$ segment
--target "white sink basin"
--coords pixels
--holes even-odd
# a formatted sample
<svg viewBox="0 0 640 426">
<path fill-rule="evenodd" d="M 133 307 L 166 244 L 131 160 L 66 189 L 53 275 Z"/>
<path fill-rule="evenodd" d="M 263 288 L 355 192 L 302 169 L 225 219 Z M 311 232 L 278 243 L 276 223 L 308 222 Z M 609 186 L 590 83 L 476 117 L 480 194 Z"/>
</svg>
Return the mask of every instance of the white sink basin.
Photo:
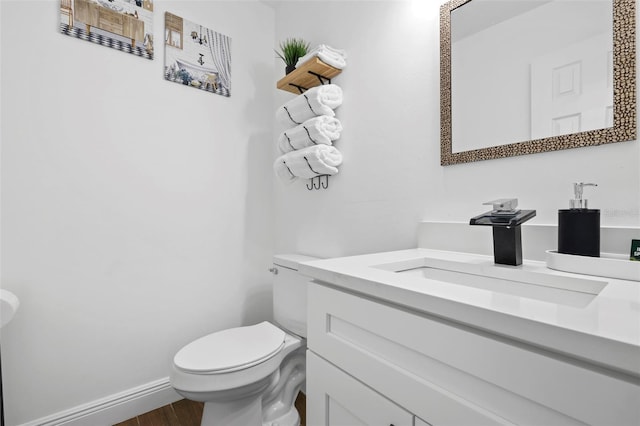
<svg viewBox="0 0 640 426">
<path fill-rule="evenodd" d="M 0 327 L 4 327 L 14 316 L 19 306 L 19 301 L 17 297 L 12 293 L 6 290 L 0 289 Z"/>
<path fill-rule="evenodd" d="M 585 307 L 607 286 L 607 281 L 591 279 L 586 279 L 527 271 L 516 268 L 499 266 L 487 263 L 470 263 L 430 258 L 423 258 L 375 266 L 377 268 L 413 276 L 418 276 L 428 280 L 433 280 L 450 284 L 471 287 L 526 298 L 577 307 Z"/>
</svg>

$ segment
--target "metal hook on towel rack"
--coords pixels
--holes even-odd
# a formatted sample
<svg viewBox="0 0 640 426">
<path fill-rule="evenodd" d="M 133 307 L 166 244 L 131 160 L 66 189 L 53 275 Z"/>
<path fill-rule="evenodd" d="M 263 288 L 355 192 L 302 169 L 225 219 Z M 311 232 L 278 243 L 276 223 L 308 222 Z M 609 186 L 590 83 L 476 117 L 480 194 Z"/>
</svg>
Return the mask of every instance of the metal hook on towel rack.
<svg viewBox="0 0 640 426">
<path fill-rule="evenodd" d="M 327 189 L 328 187 L 328 179 L 329 175 L 320 175 L 309 179 L 310 183 L 306 184 L 307 189 L 310 190 L 316 189 L 317 190 L 322 189 L 320 188 Z"/>
</svg>

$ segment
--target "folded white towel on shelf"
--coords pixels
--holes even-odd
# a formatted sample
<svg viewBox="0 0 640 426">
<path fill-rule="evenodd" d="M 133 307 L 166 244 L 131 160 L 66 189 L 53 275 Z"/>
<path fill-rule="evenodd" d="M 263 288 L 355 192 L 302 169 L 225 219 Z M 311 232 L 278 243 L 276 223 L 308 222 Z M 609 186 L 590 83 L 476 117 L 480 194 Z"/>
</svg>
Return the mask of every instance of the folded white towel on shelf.
<svg viewBox="0 0 640 426">
<path fill-rule="evenodd" d="M 282 180 L 286 182 L 294 181 L 298 178 L 312 178 L 321 175 L 333 175 L 338 173 L 337 167 L 343 162 L 342 154 L 335 147 L 327 145 L 317 145 L 290 152 L 279 157 L 275 160 L 273 165 L 276 175 Z"/>
<path fill-rule="evenodd" d="M 312 58 L 317 56 L 322 61 L 327 64 L 339 69 L 343 69 L 346 65 L 346 61 L 347 55 L 345 51 L 341 49 L 336 49 L 324 44 L 320 44 L 305 55 L 299 59 L 296 66 L 299 66 Z"/>
<path fill-rule="evenodd" d="M 324 115 L 312 118 L 299 125 L 285 131 L 280 134 L 278 138 L 278 147 L 283 154 L 292 151 L 319 144 L 332 145 L 332 141 L 339 139 L 342 128 L 341 122 L 337 118 Z"/>
<path fill-rule="evenodd" d="M 278 122 L 289 127 L 301 124 L 305 121 L 316 116 L 327 115 L 332 117 L 336 115 L 333 110 L 342 104 L 343 96 L 341 88 L 334 84 L 328 84 L 326 85 L 316 86 L 297 96 L 277 109 L 276 114 L 276 118 Z"/>
</svg>

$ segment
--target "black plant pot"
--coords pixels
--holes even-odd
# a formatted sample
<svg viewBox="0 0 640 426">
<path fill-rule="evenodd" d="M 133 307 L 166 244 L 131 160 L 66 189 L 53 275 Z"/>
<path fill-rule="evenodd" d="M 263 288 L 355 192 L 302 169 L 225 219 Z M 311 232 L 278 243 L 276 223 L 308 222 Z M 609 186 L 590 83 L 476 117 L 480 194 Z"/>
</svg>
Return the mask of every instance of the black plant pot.
<svg viewBox="0 0 640 426">
<path fill-rule="evenodd" d="M 287 75 L 296 69 L 295 65 L 286 65 L 285 72 Z"/>
</svg>

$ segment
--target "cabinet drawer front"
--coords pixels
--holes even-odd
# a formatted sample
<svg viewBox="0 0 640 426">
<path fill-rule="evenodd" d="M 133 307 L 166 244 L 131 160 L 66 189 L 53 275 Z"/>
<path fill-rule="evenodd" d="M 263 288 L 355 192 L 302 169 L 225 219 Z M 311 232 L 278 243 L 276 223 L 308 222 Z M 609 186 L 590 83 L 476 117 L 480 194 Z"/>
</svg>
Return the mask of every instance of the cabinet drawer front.
<svg viewBox="0 0 640 426">
<path fill-rule="evenodd" d="M 353 295 L 312 282 L 309 287 L 308 340 L 309 348 L 422 418 L 435 425 L 446 423 L 455 424 L 578 424 L 582 422 L 596 424 L 636 425 L 640 423 L 640 387 L 637 380 L 615 377 L 605 372 L 574 363 L 567 359 L 454 324 Z"/>
<path fill-rule="evenodd" d="M 374 426 L 413 426 L 413 415 L 329 363 L 311 352 L 307 350 L 307 421 L 308 425 L 349 426 L 365 425 Z"/>
</svg>

